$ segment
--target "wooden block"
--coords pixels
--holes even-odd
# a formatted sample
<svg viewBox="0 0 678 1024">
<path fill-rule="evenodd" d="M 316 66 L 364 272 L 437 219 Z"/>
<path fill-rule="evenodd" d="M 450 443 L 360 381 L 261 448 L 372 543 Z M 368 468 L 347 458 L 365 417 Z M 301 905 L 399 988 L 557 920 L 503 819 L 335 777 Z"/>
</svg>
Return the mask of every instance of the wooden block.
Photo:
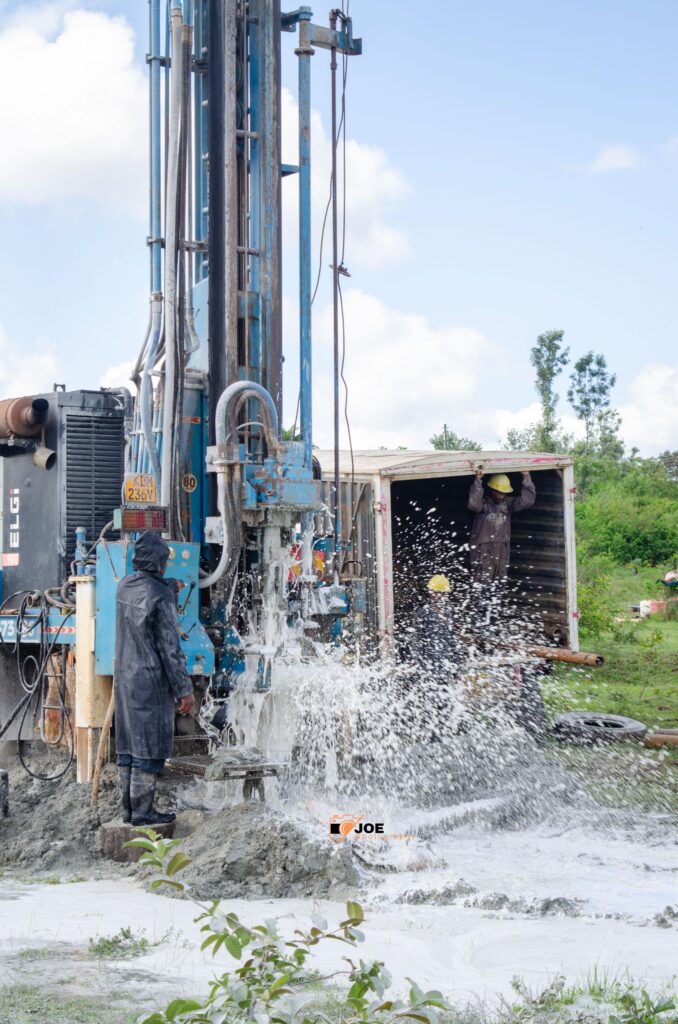
<svg viewBox="0 0 678 1024">
<path fill-rule="evenodd" d="M 77 779 L 78 783 L 91 783 L 94 770 L 101 733 L 101 728 L 78 727 L 76 731 L 76 749 Z"/>
<path fill-rule="evenodd" d="M 125 844 L 131 840 L 142 836 L 133 825 L 120 822 L 113 822 L 101 826 L 100 832 L 101 838 L 101 849 L 104 857 L 122 863 L 136 863 L 145 851 L 141 848 L 125 848 Z M 173 837 L 175 828 L 175 822 L 164 825 L 158 824 L 151 827 L 162 837 L 168 839 Z"/>
</svg>

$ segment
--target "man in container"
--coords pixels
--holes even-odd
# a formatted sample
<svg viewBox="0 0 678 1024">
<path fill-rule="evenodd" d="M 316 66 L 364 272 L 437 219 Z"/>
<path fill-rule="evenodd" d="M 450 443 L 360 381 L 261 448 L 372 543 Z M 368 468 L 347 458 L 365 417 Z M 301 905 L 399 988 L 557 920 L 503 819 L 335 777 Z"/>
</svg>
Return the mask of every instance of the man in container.
<svg viewBox="0 0 678 1024">
<path fill-rule="evenodd" d="M 116 643 L 115 666 L 116 717 L 116 749 L 123 816 L 123 821 L 138 825 L 165 824 L 174 820 L 175 815 L 161 813 L 153 806 L 157 779 L 172 751 L 176 709 L 180 714 L 189 715 L 196 709 L 192 682 L 186 668 L 186 660 L 180 645 L 174 581 L 163 578 L 170 552 L 169 546 L 159 534 L 147 530 L 135 543 L 132 564 L 135 572 L 119 582 L 116 599 Z"/>
<path fill-rule="evenodd" d="M 489 477 L 485 490 L 483 486 L 483 471 L 478 469 L 469 493 L 468 508 L 475 513 L 470 536 L 470 564 L 472 580 L 479 585 L 502 583 L 506 580 L 510 559 L 511 521 L 513 515 L 534 506 L 537 491 L 528 471 L 523 471 L 521 493 L 516 497 L 511 497 L 513 490 L 508 475 L 496 474 Z"/>
</svg>

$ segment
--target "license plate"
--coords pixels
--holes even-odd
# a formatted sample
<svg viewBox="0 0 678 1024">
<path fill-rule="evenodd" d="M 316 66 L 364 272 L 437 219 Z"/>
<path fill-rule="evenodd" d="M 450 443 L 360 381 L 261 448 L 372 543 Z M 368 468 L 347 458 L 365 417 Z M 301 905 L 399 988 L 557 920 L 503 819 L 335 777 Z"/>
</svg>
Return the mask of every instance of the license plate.
<svg viewBox="0 0 678 1024">
<path fill-rule="evenodd" d="M 157 491 L 156 482 L 154 476 L 150 474 L 127 474 L 125 478 L 124 495 L 125 493 L 125 503 L 136 504 L 148 504 L 153 505 L 157 504 Z"/>
</svg>

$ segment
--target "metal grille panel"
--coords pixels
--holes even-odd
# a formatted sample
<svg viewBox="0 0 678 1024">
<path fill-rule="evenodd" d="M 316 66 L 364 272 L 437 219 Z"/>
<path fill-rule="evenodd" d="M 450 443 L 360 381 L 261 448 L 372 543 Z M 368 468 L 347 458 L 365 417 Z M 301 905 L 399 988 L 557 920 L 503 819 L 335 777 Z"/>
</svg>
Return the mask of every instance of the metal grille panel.
<svg viewBox="0 0 678 1024">
<path fill-rule="evenodd" d="M 84 526 L 90 543 L 96 539 L 103 528 L 113 517 L 113 510 L 120 506 L 124 467 L 124 422 L 122 417 L 93 416 L 68 414 L 66 418 L 66 452 L 67 462 L 65 515 L 67 565 L 73 559 L 75 550 L 75 529 Z"/>
</svg>

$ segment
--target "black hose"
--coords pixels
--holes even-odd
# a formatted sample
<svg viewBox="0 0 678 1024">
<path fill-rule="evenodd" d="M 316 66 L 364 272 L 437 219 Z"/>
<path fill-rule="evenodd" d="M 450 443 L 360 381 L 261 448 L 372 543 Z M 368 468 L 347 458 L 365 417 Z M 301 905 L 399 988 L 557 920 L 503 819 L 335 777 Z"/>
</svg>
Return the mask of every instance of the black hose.
<svg viewBox="0 0 678 1024">
<path fill-rule="evenodd" d="M 31 699 L 33 695 L 32 693 L 26 693 L 13 710 L 7 720 L 0 728 L 0 740 L 7 731 L 24 707 Z"/>
<path fill-rule="evenodd" d="M 42 692 L 45 670 L 64 625 L 72 615 L 72 611 L 64 616 L 51 643 L 44 646 L 44 656 L 38 667 L 33 689 L 27 693 L 19 730 L 18 754 L 21 765 L 30 776 L 40 781 L 51 782 L 57 781 L 67 773 L 73 762 L 75 754 L 75 747 L 73 727 L 69 717 L 65 702 L 65 694 L 63 686 L 59 688 L 59 699 L 61 707 L 62 723 L 62 730 L 58 743 L 64 736 L 63 722 L 67 723 L 70 736 L 69 755 L 66 765 L 54 775 L 42 775 L 35 772 L 26 764 L 21 747 L 21 735 L 33 696 L 37 694 L 38 698 L 33 716 L 37 716 Z M 43 627 L 42 636 L 47 631 Z"/>
</svg>

